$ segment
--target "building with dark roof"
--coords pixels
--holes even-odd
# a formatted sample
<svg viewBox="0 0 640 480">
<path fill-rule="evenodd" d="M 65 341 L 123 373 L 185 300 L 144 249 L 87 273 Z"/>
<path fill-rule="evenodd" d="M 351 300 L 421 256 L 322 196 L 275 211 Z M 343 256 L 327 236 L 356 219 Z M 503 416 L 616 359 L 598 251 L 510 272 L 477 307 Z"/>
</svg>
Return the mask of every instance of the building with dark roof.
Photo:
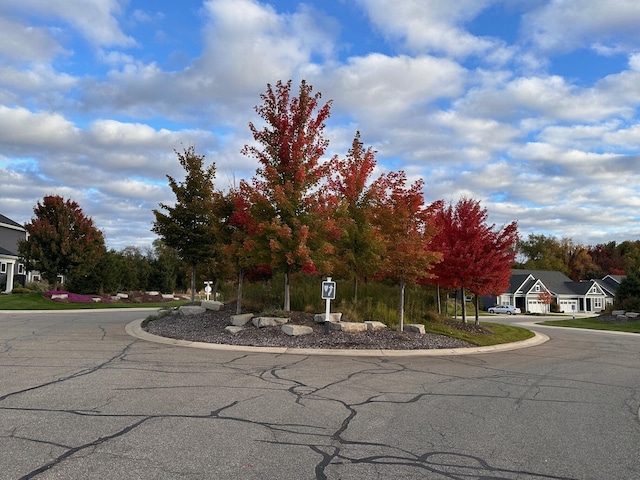
<svg viewBox="0 0 640 480">
<path fill-rule="evenodd" d="M 600 312 L 613 303 L 616 291 L 624 276 L 617 276 L 609 275 L 601 280 L 574 281 L 559 271 L 527 270 L 513 269 L 508 290 L 501 295 L 496 297 L 496 303 L 516 306 L 524 312 L 535 313 L 545 313 L 549 307 L 541 298 L 541 294 L 548 292 L 563 313 L 582 312 Z"/>
<path fill-rule="evenodd" d="M 0 213 L 0 285 L 4 285 L 3 292 L 9 293 L 13 290 L 14 283 L 18 282 L 24 284 L 26 280 L 26 273 L 23 265 L 19 263 L 18 250 L 18 241 L 27 239 L 27 232 L 23 226 L 5 216 Z"/>
</svg>

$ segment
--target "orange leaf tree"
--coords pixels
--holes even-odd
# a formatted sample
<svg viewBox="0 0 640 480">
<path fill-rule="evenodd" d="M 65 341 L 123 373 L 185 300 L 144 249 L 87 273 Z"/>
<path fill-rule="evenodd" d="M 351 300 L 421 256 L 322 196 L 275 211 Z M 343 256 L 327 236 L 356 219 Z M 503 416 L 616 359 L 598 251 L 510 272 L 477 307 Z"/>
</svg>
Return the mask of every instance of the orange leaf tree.
<svg viewBox="0 0 640 480">
<path fill-rule="evenodd" d="M 407 283 L 413 283 L 425 276 L 434 263 L 440 260 L 440 254 L 429 248 L 430 241 L 435 232 L 433 221 L 433 213 L 439 204 L 425 205 L 422 188 L 424 183 L 421 179 L 408 186 L 406 175 L 403 171 L 389 173 L 375 182 L 373 186 L 375 203 L 373 220 L 381 235 L 384 242 L 384 261 L 379 275 L 399 282 L 400 288 L 399 329 L 403 331 L 405 288 Z"/>
<path fill-rule="evenodd" d="M 360 139 L 360 133 L 357 132 L 345 159 L 340 159 L 336 156 L 332 159 L 330 169 L 332 175 L 329 184 L 329 190 L 332 194 L 332 213 L 336 221 L 336 229 L 340 233 L 335 242 L 338 274 L 343 276 L 352 278 L 354 287 L 354 302 L 357 306 L 358 286 L 358 279 L 373 275 L 380 266 L 383 250 L 382 239 L 372 220 L 373 211 L 372 207 L 376 190 L 370 184 L 370 178 L 376 165 L 375 154 L 371 147 L 365 149 Z"/>
<path fill-rule="evenodd" d="M 256 111 L 266 124 L 261 129 L 250 122 L 249 127 L 258 146 L 244 146 L 242 153 L 258 160 L 260 164 L 251 185 L 245 183 L 245 188 L 249 191 L 252 213 L 257 225 L 256 240 L 274 271 L 283 273 L 285 278 L 284 311 L 290 311 L 290 275 L 295 272 L 319 273 L 319 262 L 325 259 L 330 247 L 325 235 L 324 217 L 316 209 L 321 203 L 319 186 L 327 174 L 326 165 L 319 162 L 329 142 L 323 138 L 324 123 L 330 114 L 330 101 L 320 107 L 321 93 L 312 94 L 312 87 L 303 80 L 300 85 L 298 97 L 291 95 L 291 80 L 284 84 L 279 80 L 275 87 L 268 85 L 266 93 L 261 95 L 262 105 L 256 107 Z M 329 266 L 325 264 L 320 267 L 327 271 Z"/>
</svg>

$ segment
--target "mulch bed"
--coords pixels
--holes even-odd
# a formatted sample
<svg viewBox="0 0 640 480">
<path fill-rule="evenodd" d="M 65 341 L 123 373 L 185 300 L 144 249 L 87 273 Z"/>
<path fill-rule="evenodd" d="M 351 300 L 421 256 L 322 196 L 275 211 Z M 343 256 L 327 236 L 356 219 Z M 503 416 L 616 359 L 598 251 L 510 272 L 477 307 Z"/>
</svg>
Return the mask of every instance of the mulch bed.
<svg viewBox="0 0 640 480">
<path fill-rule="evenodd" d="M 176 312 L 146 323 L 143 328 L 150 333 L 161 336 L 184 340 L 220 344 L 252 346 L 298 348 L 414 350 L 419 349 L 445 349 L 470 347 L 475 346 L 467 342 L 441 335 L 400 332 L 387 328 L 380 331 L 351 333 L 333 330 L 328 335 L 324 334 L 324 324 L 314 323 L 313 314 L 301 312 L 290 312 L 289 324 L 310 326 L 313 330 L 312 334 L 297 336 L 290 336 L 283 333 L 280 327 L 265 327 L 258 329 L 250 323 L 240 332 L 233 334 L 225 331 L 225 327 L 231 325 L 231 318 L 236 309 L 235 303 L 228 303 L 219 311 L 208 311 L 202 314 L 192 315 L 183 315 Z M 485 331 L 481 326 L 469 325 L 465 326 L 457 322 L 452 322 L 452 326 L 474 332 Z"/>
</svg>

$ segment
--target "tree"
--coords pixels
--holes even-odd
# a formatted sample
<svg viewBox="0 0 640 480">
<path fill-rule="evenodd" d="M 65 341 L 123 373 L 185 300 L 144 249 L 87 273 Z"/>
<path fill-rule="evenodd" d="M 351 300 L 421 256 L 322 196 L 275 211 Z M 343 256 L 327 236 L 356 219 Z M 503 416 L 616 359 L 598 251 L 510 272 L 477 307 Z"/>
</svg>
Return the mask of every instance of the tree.
<svg viewBox="0 0 640 480">
<path fill-rule="evenodd" d="M 219 219 L 216 215 L 216 202 L 219 202 L 222 194 L 214 188 L 215 164 L 204 168 L 204 156 L 196 155 L 195 149 L 192 145 L 182 153 L 176 152 L 179 162 L 186 172 L 185 180 L 179 183 L 172 177 L 168 175 L 169 184 L 176 197 L 176 203 L 172 206 L 160 203 L 161 209 L 167 210 L 166 214 L 154 209 L 155 220 L 152 231 L 160 236 L 165 245 L 176 250 L 180 259 L 191 267 L 191 300 L 195 301 L 195 292 L 196 266 L 201 263 L 205 263 L 219 255 L 220 247 L 217 241 Z"/>
<path fill-rule="evenodd" d="M 55 288 L 58 283 L 58 276 L 83 276 L 92 270 L 106 250 L 102 232 L 95 227 L 92 219 L 85 216 L 80 207 L 75 201 L 56 196 L 46 196 L 33 209 L 35 217 L 25 225 L 29 238 L 19 243 L 18 250 L 28 271 L 37 270 Z"/>
<path fill-rule="evenodd" d="M 545 304 L 545 315 L 548 311 L 549 313 L 550 305 L 553 303 L 554 299 L 553 295 L 549 292 L 550 291 L 545 290 L 538 295 L 538 299 L 544 306 Z"/>
<path fill-rule="evenodd" d="M 340 236 L 336 240 L 336 256 L 339 260 L 339 268 L 343 277 L 352 277 L 354 288 L 354 302 L 357 306 L 358 290 L 358 279 L 373 275 L 380 265 L 383 251 L 382 240 L 372 221 L 372 206 L 376 189 L 368 185 L 376 164 L 374 151 L 370 147 L 365 150 L 360 139 L 360 132 L 356 132 L 352 145 L 345 159 L 341 160 L 336 156 L 331 161 L 330 169 L 332 176 L 329 182 L 329 189 L 333 194 L 330 201 L 332 213 Z"/>
<path fill-rule="evenodd" d="M 257 247 L 274 271 L 284 273 L 285 280 L 284 311 L 290 311 L 290 275 L 295 272 L 319 273 L 318 262 L 331 247 L 323 236 L 324 226 L 318 222 L 324 218 L 317 214 L 317 205 L 321 204 L 319 186 L 322 180 L 326 178 L 326 166 L 319 163 L 329 142 L 323 138 L 324 123 L 329 116 L 331 101 L 319 108 L 320 93 L 312 94 L 312 87 L 303 80 L 300 85 L 298 97 L 291 97 L 291 80 L 285 84 L 278 80 L 275 88 L 267 84 L 267 91 L 260 96 L 264 103 L 255 109 L 266 125 L 260 129 L 250 122 L 249 127 L 258 146 L 244 146 L 242 153 L 258 160 L 261 166 L 257 170 L 252 185 L 244 184 L 250 192 L 251 214 L 255 219 L 257 227 L 256 238 L 259 243 Z M 326 264 L 323 269 L 329 268 Z"/>
<path fill-rule="evenodd" d="M 626 275 L 620 284 L 616 292 L 615 298 L 616 304 L 625 309 L 632 310 L 636 310 L 640 308 L 640 268 L 632 268 Z"/>
<path fill-rule="evenodd" d="M 479 324 L 478 307 L 478 296 L 493 293 L 501 293 L 507 288 L 516 253 L 515 247 L 518 239 L 516 221 L 496 231 L 495 225 L 487 225 L 487 210 L 480 207 L 479 202 L 471 199 L 461 198 L 455 206 L 442 204 L 435 215 L 437 232 L 431 243 L 431 248 L 441 253 L 443 260 L 432 269 L 433 277 L 432 282 L 452 289 L 461 289 L 462 299 L 462 322 L 466 323 L 465 289 L 469 289 L 476 297 L 476 306 L 475 323 Z"/>
<path fill-rule="evenodd" d="M 428 246 L 435 231 L 432 217 L 434 210 L 438 207 L 439 201 L 429 206 L 425 205 L 422 189 L 423 183 L 420 179 L 407 188 L 405 172 L 390 173 L 376 181 L 373 187 L 376 192 L 375 197 L 373 222 L 380 231 L 384 244 L 384 261 L 380 273 L 382 277 L 392 279 L 400 284 L 400 297 L 399 330 L 403 331 L 405 288 L 407 283 L 415 283 L 419 278 L 427 276 L 430 267 L 442 257 Z"/>
</svg>

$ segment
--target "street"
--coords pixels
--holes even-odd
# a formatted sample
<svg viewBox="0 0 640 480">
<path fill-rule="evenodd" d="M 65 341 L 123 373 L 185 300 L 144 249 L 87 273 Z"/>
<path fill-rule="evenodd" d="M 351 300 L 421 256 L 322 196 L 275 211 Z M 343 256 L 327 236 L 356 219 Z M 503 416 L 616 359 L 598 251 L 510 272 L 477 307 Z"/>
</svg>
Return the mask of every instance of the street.
<svg viewBox="0 0 640 480">
<path fill-rule="evenodd" d="M 387 479 L 639 479 L 640 336 L 529 326 L 551 338 L 542 345 L 512 351 L 455 356 L 382 357 L 294 355 L 189 348 L 145 341 L 126 334 L 125 324 L 148 315 L 149 311 L 105 310 L 57 312 L 0 312 L 0 478 L 49 479 Z M 530 322 L 532 318 L 490 316 L 480 321 Z"/>
</svg>

